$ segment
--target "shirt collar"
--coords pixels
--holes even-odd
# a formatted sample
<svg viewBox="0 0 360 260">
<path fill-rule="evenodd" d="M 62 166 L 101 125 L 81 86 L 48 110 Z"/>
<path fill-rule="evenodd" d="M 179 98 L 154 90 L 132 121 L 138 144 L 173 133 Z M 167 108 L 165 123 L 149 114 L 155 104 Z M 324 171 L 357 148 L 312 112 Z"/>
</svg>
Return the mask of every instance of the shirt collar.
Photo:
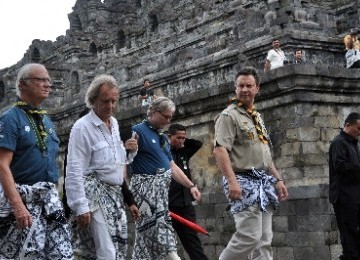
<svg viewBox="0 0 360 260">
<path fill-rule="evenodd" d="M 91 111 L 89 113 L 90 118 L 91 122 L 97 126 L 99 126 L 103 124 L 104 124 L 106 123 L 102 121 L 96 114 L 92 108 Z M 110 117 L 111 124 L 112 126 L 112 119 L 114 118 Z"/>
</svg>

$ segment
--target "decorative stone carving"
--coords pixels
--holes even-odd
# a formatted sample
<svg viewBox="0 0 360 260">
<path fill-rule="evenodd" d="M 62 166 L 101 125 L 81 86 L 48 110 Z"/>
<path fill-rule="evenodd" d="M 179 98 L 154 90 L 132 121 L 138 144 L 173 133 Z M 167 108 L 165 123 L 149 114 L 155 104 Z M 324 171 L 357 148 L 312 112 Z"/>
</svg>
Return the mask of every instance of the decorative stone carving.
<svg viewBox="0 0 360 260">
<path fill-rule="evenodd" d="M 294 21 L 297 22 L 301 23 L 304 27 L 311 28 L 316 28 L 316 29 L 320 28 L 320 25 L 317 23 L 311 20 L 311 15 L 304 9 L 296 8 L 294 12 Z"/>
</svg>

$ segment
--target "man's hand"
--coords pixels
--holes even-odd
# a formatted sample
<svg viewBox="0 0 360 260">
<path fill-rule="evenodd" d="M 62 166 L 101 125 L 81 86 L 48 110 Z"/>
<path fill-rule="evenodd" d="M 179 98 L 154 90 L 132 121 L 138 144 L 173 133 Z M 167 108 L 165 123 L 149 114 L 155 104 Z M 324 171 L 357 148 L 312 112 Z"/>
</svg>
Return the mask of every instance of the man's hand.
<svg viewBox="0 0 360 260">
<path fill-rule="evenodd" d="M 125 148 L 131 152 L 132 152 L 132 153 L 137 151 L 138 147 L 137 139 L 137 135 L 136 135 L 130 139 L 128 139 L 125 143 Z"/>
<path fill-rule="evenodd" d="M 79 228 L 87 228 L 90 224 L 91 220 L 91 216 L 90 212 L 86 212 L 88 213 L 85 213 L 76 217 L 78 225 L 81 227 Z"/>
<path fill-rule="evenodd" d="M 193 186 L 195 187 L 190 188 L 190 191 L 194 199 L 198 202 L 201 200 L 201 194 L 197 187 L 198 186 Z"/>
<path fill-rule="evenodd" d="M 30 228 L 32 225 L 32 219 L 31 215 L 27 209 L 22 201 L 18 203 L 12 205 L 13 207 L 15 217 L 16 221 L 18 227 L 23 229 L 26 228 Z"/>
<path fill-rule="evenodd" d="M 288 195 L 288 192 L 286 187 L 283 181 L 278 181 L 275 186 L 275 187 L 278 192 L 278 197 L 279 201 L 283 201 L 287 199 Z"/>
<path fill-rule="evenodd" d="M 135 204 L 132 204 L 129 208 L 130 211 L 132 216 L 135 221 L 139 221 L 141 217 L 141 214 L 139 210 Z"/>
<path fill-rule="evenodd" d="M 230 182 L 228 183 L 229 187 L 229 198 L 232 200 L 237 200 L 242 199 L 242 190 L 238 182 L 236 181 L 232 182 Z"/>
</svg>

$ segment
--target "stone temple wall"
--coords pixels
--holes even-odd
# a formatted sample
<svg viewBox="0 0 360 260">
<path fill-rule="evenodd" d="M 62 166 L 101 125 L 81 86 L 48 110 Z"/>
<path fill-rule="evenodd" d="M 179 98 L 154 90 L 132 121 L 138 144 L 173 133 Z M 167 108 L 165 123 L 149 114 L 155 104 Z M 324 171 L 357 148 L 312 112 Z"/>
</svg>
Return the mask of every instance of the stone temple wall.
<svg viewBox="0 0 360 260">
<path fill-rule="evenodd" d="M 272 139 L 275 163 L 286 180 L 291 195 L 274 214 L 273 226 L 274 232 L 274 259 L 286 260 L 335 259 L 341 250 L 334 214 L 328 200 L 328 172 L 327 151 L 332 138 L 338 133 L 348 113 L 357 110 L 359 103 L 359 71 L 355 69 L 345 69 L 344 48 L 341 37 L 359 23 L 360 1 L 341 0 L 335 1 L 301 0 L 196 0 L 167 1 L 163 0 L 78 0 L 69 15 L 70 27 L 65 36 L 59 36 L 55 42 L 34 40 L 22 59 L 18 63 L 0 71 L 0 102 L 3 110 L 15 100 L 15 81 L 17 70 L 27 62 L 40 62 L 45 64 L 55 82 L 51 98 L 44 104 L 53 118 L 64 149 L 70 129 L 84 106 L 84 92 L 94 76 L 103 73 L 112 74 L 121 84 L 121 96 L 116 115 L 120 123 L 123 138 L 129 137 L 130 126 L 144 119 L 137 96 L 144 77 L 150 78 L 155 94 L 171 97 L 177 105 L 177 110 L 173 121 L 187 125 L 189 136 L 202 140 L 205 146 L 196 154 L 191 163 L 195 180 L 203 193 L 203 200 L 197 207 L 198 222 L 210 231 L 211 237 L 201 236 L 205 250 L 210 259 L 216 259 L 230 238 L 234 230 L 233 218 L 225 211 L 227 205 L 221 184 L 221 175 L 212 156 L 212 146 L 214 131 L 214 118 L 226 105 L 227 99 L 234 95 L 233 81 L 237 70 L 246 65 L 252 65 L 262 71 L 264 60 L 274 38 L 279 38 L 286 55 L 290 59 L 294 49 L 300 47 L 306 52 L 307 65 L 288 65 L 262 75 L 261 91 L 256 101 L 257 107 L 263 115 Z M 130 222 L 130 246 L 133 242 L 133 223 Z M 62 164 L 63 156 L 61 152 L 58 163 Z M 180 246 L 180 254 L 188 259 Z"/>
</svg>

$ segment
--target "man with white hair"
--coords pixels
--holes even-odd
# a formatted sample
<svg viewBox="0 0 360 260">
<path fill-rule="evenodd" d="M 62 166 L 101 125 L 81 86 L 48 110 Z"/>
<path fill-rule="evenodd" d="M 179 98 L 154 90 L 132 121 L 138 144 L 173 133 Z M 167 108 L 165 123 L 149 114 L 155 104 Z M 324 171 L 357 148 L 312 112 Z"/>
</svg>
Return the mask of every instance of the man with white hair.
<svg viewBox="0 0 360 260">
<path fill-rule="evenodd" d="M 119 88 L 118 84 L 113 76 L 103 74 L 96 77 L 91 83 L 87 91 L 85 99 L 87 107 L 91 109 L 89 113 L 77 120 L 72 128 L 69 139 L 67 161 L 65 185 L 67 194 L 67 201 L 76 218 L 77 224 L 74 228 L 73 248 L 75 252 L 85 259 L 112 260 L 125 258 L 127 254 L 127 220 L 124 205 L 124 198 L 121 191 L 126 173 L 126 165 L 131 162 L 136 153 L 137 147 L 137 142 L 134 138 L 127 140 L 124 144 L 121 140 L 117 119 L 112 116 L 119 98 Z M 131 210 L 135 220 L 139 219 L 139 212 L 136 207 Z M 130 152 L 127 157 L 126 149 Z"/>
<path fill-rule="evenodd" d="M 45 110 L 41 109 L 41 103 L 48 97 L 51 90 L 51 80 L 45 66 L 35 63 L 31 63 L 23 66 L 18 73 L 16 83 L 16 91 L 18 98 L 14 105 L 0 117 L 0 238 L 0 259 L 74 259 L 70 240 L 70 236 L 63 208 L 55 185 L 58 181 L 58 169 L 56 160 L 59 146 L 59 141 L 52 123 Z"/>
</svg>

